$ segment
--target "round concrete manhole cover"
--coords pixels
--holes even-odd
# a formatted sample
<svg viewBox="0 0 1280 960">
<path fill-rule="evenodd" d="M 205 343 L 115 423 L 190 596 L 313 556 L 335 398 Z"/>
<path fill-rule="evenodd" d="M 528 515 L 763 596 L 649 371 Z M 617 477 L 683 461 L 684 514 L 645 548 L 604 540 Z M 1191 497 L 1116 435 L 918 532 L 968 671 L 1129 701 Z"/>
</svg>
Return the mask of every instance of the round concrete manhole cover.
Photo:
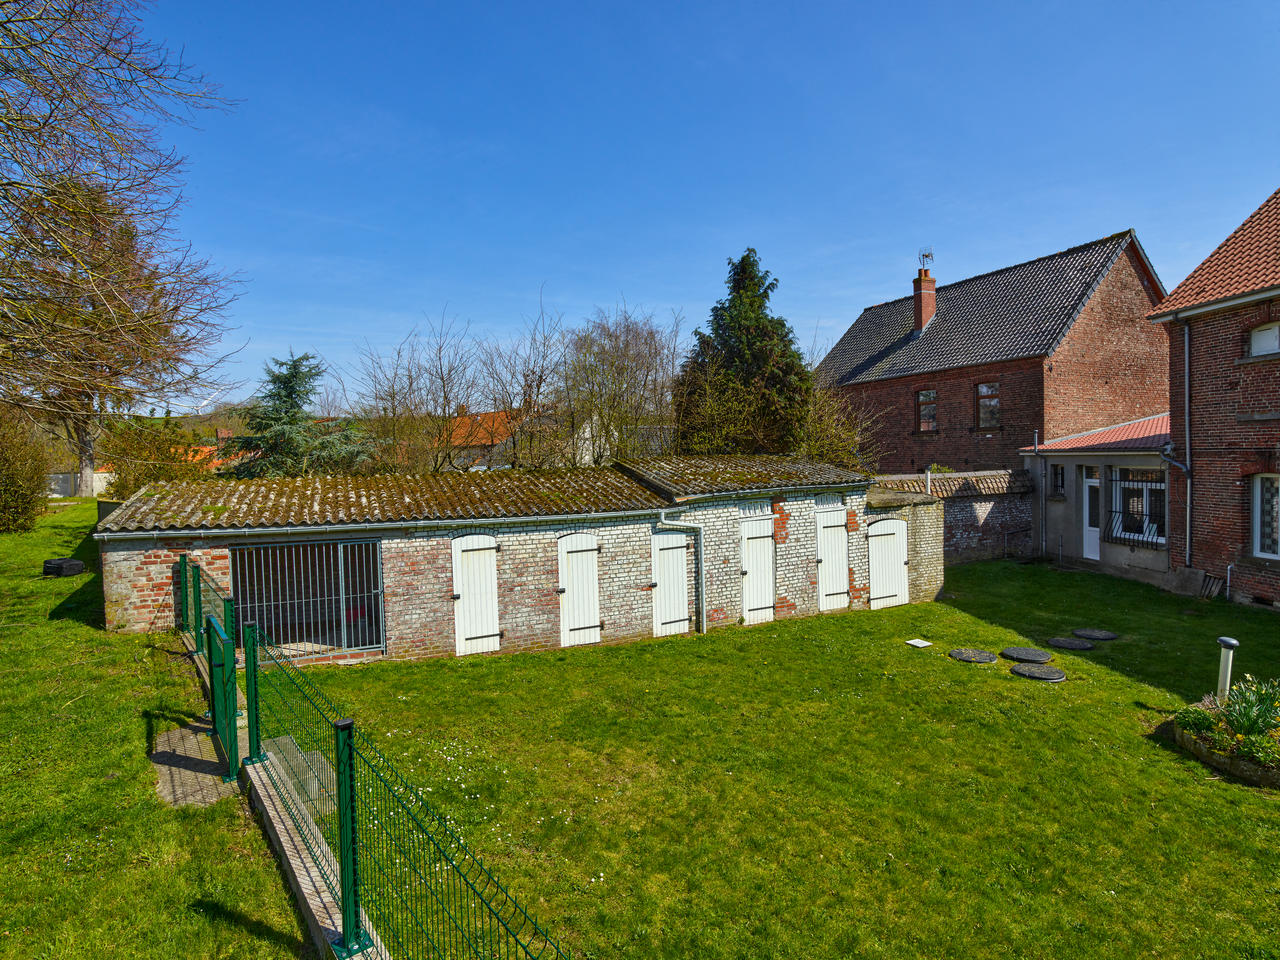
<svg viewBox="0 0 1280 960">
<path fill-rule="evenodd" d="M 1056 648 L 1077 651 L 1081 651 L 1094 649 L 1095 645 L 1087 640 L 1076 637 L 1054 637 L 1047 640 L 1048 645 Z"/>
<path fill-rule="evenodd" d="M 1056 667 L 1040 663 L 1019 663 L 1011 668 L 1011 673 L 1023 677 L 1053 683 L 1063 682 L 1067 676 L 1062 670 Z"/>
<path fill-rule="evenodd" d="M 1043 664 L 1052 659 L 1052 655 L 1047 651 L 1036 648 L 1015 646 L 1006 648 L 1000 652 L 1004 658 L 1024 663 L 1030 663 Z"/>
<path fill-rule="evenodd" d="M 1074 629 L 1072 634 L 1076 637 L 1093 641 L 1111 641 L 1118 638 L 1118 634 L 1106 630 L 1091 628 Z"/>
<path fill-rule="evenodd" d="M 948 655 L 955 660 L 968 663 L 991 663 L 997 660 L 996 655 L 986 650 L 971 648 L 958 648 L 950 651 Z"/>
</svg>

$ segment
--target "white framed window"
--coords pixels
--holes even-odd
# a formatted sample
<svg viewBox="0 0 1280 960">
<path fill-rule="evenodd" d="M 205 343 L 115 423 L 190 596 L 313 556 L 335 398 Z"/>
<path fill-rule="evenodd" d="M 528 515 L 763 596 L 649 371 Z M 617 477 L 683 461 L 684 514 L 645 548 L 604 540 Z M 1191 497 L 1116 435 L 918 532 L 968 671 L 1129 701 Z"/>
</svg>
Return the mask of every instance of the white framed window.
<svg viewBox="0 0 1280 960">
<path fill-rule="evenodd" d="M 1250 356 L 1256 356 L 1280 352 L 1280 322 L 1273 322 L 1254 329 L 1250 335 Z"/>
<path fill-rule="evenodd" d="M 1280 559 L 1280 474 L 1258 474 L 1253 477 L 1253 504 L 1251 524 L 1253 537 L 1252 549 L 1255 556 L 1272 559 Z"/>
<path fill-rule="evenodd" d="M 1111 515 L 1107 539 L 1114 542 L 1133 541 L 1153 546 L 1166 544 L 1166 486 L 1165 471 L 1160 469 L 1113 468 L 1111 472 Z"/>
</svg>

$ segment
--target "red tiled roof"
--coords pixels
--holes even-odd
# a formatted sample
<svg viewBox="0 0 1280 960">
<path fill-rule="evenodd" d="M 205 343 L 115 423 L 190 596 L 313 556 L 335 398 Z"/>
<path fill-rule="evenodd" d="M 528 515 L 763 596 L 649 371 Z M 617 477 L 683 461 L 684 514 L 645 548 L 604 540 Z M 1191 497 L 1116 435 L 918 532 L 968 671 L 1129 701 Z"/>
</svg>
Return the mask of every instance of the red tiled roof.
<svg viewBox="0 0 1280 960">
<path fill-rule="evenodd" d="M 1170 442 L 1170 423 L 1168 413 L 1158 415 L 1052 440 L 1040 444 L 1038 451 L 1059 453 L 1066 452 L 1158 451 Z M 1035 447 L 1025 447 L 1019 452 L 1026 453 L 1035 452 Z"/>
<path fill-rule="evenodd" d="M 1248 294 L 1280 286 L 1280 190 L 1277 190 L 1178 285 L 1150 316 L 1159 317 L 1175 311 Z"/>
<path fill-rule="evenodd" d="M 499 410 L 462 414 L 454 417 L 450 424 L 451 442 L 454 447 L 489 447 L 498 445 L 511 437 L 514 428 L 521 418 L 508 411 Z"/>
</svg>

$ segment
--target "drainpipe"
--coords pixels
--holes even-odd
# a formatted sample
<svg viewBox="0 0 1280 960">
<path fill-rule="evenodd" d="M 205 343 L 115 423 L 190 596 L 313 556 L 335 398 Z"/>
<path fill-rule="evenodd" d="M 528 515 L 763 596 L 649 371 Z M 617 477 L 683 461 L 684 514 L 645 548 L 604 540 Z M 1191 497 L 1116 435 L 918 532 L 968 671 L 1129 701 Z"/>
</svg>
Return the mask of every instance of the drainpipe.
<svg viewBox="0 0 1280 960">
<path fill-rule="evenodd" d="M 1191 377 L 1190 372 L 1190 335 L 1189 324 L 1184 318 L 1182 322 L 1183 330 L 1183 364 L 1184 370 L 1183 391 L 1184 443 L 1186 463 L 1179 462 L 1170 456 L 1172 444 L 1168 445 L 1160 454 L 1162 460 L 1182 470 L 1185 476 L 1186 495 L 1185 504 L 1184 566 L 1188 568 L 1192 567 L 1192 471 L 1190 465 L 1192 461 L 1191 451 L 1190 402 Z M 1179 322 L 1176 311 L 1171 318 L 1171 323 Z"/>
<path fill-rule="evenodd" d="M 706 579 L 704 557 L 704 541 L 702 524 L 689 521 L 678 521 L 667 518 L 668 509 L 659 510 L 657 525 L 675 530 L 694 533 L 695 561 L 698 573 L 697 594 L 698 632 L 703 633 L 707 632 L 706 607 Z"/>
<path fill-rule="evenodd" d="M 1039 485 L 1040 491 L 1039 516 L 1040 524 L 1040 557 L 1045 556 L 1047 551 L 1047 522 L 1046 518 L 1047 498 L 1046 488 L 1047 478 L 1047 459 L 1039 450 L 1038 436 L 1039 432 L 1037 428 L 1033 433 L 1033 448 L 1040 465 L 1040 480 Z"/>
</svg>

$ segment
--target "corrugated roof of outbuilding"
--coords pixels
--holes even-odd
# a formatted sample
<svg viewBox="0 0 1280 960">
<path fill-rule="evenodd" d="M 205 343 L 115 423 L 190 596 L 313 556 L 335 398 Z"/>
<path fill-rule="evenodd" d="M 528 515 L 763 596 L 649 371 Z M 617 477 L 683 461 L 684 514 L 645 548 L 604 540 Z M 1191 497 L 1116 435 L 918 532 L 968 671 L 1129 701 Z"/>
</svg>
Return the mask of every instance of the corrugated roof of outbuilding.
<svg viewBox="0 0 1280 960">
<path fill-rule="evenodd" d="M 1014 469 L 957 473 L 933 473 L 927 479 L 925 473 L 878 476 L 875 481 L 883 487 L 925 494 L 927 486 L 930 495 L 943 499 L 955 497 L 983 497 L 996 495 L 1028 493 L 1034 491 L 1034 484 L 1029 472 L 1024 469 Z"/>
<path fill-rule="evenodd" d="M 854 486 L 869 483 L 871 478 L 859 473 L 814 460 L 772 455 L 744 456 L 662 456 L 634 459 L 617 464 L 619 469 L 677 501 L 695 497 L 750 491 Z"/>
<path fill-rule="evenodd" d="M 527 472 L 502 470 L 407 476 L 277 478 L 245 480 L 198 480 L 153 485 L 135 495 L 100 524 L 101 531 L 202 530 L 485 519 L 606 513 L 657 509 L 668 503 L 661 496 L 611 468 Z"/>
</svg>

